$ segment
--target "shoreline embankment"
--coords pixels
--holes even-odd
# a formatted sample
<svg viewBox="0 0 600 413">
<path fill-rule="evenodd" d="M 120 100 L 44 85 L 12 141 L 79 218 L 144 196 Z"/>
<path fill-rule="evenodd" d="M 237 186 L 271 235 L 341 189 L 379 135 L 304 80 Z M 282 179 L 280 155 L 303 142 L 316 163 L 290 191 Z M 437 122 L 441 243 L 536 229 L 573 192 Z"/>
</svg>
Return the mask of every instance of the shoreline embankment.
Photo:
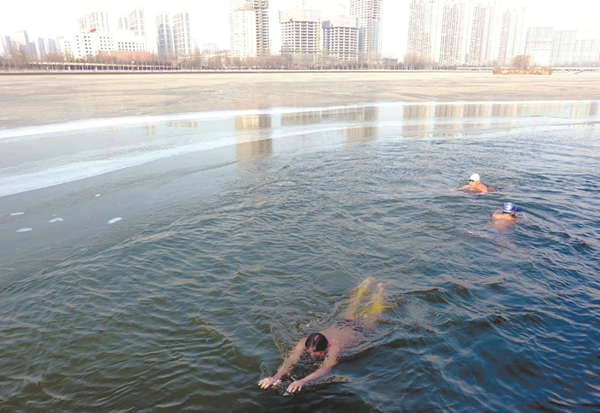
<svg viewBox="0 0 600 413">
<path fill-rule="evenodd" d="M 149 116 L 167 114 L 227 110 L 251 110 L 275 107 L 318 107 L 390 102 L 441 102 L 510 101 L 597 100 L 600 95 L 600 72 L 588 72 L 573 74 L 556 72 L 551 76 L 531 76 L 525 75 L 495 76 L 490 72 L 380 72 L 328 72 L 317 71 L 286 73 L 260 72 L 246 73 L 230 72 L 196 73 L 109 73 L 62 74 L 13 74 L 0 77 L 0 129 L 79 120 L 131 116 Z"/>
</svg>

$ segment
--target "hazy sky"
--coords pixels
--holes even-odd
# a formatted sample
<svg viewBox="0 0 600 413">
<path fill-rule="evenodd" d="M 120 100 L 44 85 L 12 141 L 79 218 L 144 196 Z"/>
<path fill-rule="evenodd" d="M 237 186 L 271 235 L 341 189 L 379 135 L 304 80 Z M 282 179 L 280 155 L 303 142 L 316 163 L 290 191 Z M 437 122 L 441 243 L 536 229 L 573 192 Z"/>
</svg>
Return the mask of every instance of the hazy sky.
<svg viewBox="0 0 600 413">
<path fill-rule="evenodd" d="M 27 30 L 30 36 L 51 37 L 74 34 L 78 31 L 78 19 L 81 15 L 97 10 L 103 10 L 108 14 L 111 31 L 116 29 L 116 18 L 145 2 L 138 0 L 50 0 L 18 1 L 14 0 L 0 2 L 0 35 L 9 34 L 17 30 Z M 193 36 L 200 45 L 207 43 L 216 43 L 222 49 L 229 49 L 228 0 L 170 0 L 162 2 L 159 6 L 154 3 L 142 6 L 146 12 L 147 27 L 149 42 L 154 42 L 155 17 L 158 12 L 167 11 L 173 13 L 188 9 L 191 15 Z M 563 29 L 596 30 L 596 35 L 600 37 L 600 0 L 499 0 L 502 5 L 515 5 L 528 8 L 526 26 L 552 26 Z M 406 44 L 409 0 L 384 0 L 383 19 L 383 48 L 384 54 L 400 58 L 404 55 Z M 270 0 L 270 25 L 272 49 L 275 53 L 280 48 L 280 27 L 278 21 L 278 10 L 301 7 L 301 0 Z M 349 0 L 305 0 L 306 7 L 323 10 L 323 18 L 342 13 Z"/>
</svg>

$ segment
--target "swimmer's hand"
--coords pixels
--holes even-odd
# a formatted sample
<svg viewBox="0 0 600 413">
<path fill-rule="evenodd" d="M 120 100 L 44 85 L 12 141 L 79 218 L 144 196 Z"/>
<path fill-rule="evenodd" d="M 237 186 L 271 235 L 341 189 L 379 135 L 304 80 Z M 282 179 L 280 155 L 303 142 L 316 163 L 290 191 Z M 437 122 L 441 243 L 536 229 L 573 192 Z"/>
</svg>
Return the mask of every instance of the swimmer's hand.
<svg viewBox="0 0 600 413">
<path fill-rule="evenodd" d="M 276 385 L 281 381 L 275 377 L 268 377 L 259 381 L 258 385 L 263 389 L 266 389 Z"/>
<path fill-rule="evenodd" d="M 286 391 L 291 394 L 292 394 L 301 390 L 303 387 L 305 383 L 304 380 L 298 380 L 293 382 L 287 387 Z"/>
</svg>

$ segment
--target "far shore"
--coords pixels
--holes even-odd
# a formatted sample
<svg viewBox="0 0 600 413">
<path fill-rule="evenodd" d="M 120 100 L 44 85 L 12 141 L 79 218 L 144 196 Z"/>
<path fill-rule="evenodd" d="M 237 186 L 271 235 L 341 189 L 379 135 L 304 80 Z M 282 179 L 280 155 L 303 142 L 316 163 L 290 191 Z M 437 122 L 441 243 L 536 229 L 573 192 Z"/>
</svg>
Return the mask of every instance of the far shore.
<svg viewBox="0 0 600 413">
<path fill-rule="evenodd" d="M 0 76 L 0 129 L 37 125 L 94 118 L 110 118 L 126 116 L 143 116 L 189 112 L 265 109 L 271 107 L 318 107 L 381 102 L 440 102 L 507 101 L 596 100 L 600 97 L 600 72 L 586 72 L 577 74 L 555 73 L 550 76 L 505 76 L 488 73 L 440 72 L 343 72 L 262 73 L 175 73 L 115 74 L 108 76 L 101 74 L 72 75 L 58 74 Z"/>
</svg>

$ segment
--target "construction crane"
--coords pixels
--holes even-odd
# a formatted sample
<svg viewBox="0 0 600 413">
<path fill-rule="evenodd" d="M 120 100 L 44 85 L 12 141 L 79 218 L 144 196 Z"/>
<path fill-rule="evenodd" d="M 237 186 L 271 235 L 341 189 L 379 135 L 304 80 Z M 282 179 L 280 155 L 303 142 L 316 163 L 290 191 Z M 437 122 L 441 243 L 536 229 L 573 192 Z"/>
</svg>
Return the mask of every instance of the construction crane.
<svg viewBox="0 0 600 413">
<path fill-rule="evenodd" d="M 346 2 L 342 3 L 339 3 L 337 4 L 343 8 L 343 12 L 345 12 L 342 14 L 346 15 L 347 6 Z"/>
</svg>

